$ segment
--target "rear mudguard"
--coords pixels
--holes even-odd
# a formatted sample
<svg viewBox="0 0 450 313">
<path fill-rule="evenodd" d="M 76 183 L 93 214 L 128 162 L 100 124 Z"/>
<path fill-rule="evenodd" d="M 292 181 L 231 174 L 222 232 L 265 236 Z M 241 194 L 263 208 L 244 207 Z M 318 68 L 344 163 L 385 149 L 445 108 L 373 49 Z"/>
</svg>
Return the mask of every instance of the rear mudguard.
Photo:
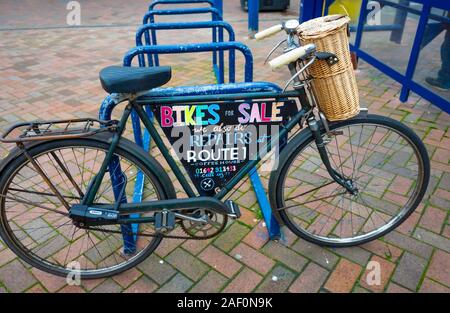
<svg viewBox="0 0 450 313">
<path fill-rule="evenodd" d="M 146 165 L 154 175 L 155 179 L 158 179 L 166 194 L 165 195 L 167 199 L 172 199 L 176 198 L 176 191 L 168 175 L 161 165 L 141 147 L 135 143 L 127 139 L 122 137 L 117 148 L 130 152 L 142 161 L 142 163 Z M 0 161 L 0 175 L 3 175 L 4 169 L 13 161 L 23 153 L 21 149 L 15 147 L 10 152 L 7 157 L 6 157 Z M 103 132 L 95 135 L 83 138 L 85 140 L 90 140 L 110 144 L 114 133 L 110 132 Z M 25 149 L 30 149 L 44 142 L 30 142 L 25 144 Z"/>
</svg>

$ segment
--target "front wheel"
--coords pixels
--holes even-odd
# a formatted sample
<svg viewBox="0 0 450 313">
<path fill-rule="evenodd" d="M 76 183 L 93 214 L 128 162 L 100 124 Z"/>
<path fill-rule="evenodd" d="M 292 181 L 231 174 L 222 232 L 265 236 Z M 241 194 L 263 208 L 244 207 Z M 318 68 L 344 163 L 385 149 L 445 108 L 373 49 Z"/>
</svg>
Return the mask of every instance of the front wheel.
<svg viewBox="0 0 450 313">
<path fill-rule="evenodd" d="M 341 247 L 358 245 L 378 238 L 400 225 L 416 209 L 423 197 L 428 185 L 430 173 L 429 157 L 422 141 L 411 129 L 396 120 L 376 115 L 368 115 L 330 124 L 330 138 L 322 131 L 330 161 L 335 170 L 347 179 L 351 180 L 358 191 L 353 195 L 331 178 L 321 160 L 313 136 L 308 128 L 291 140 L 281 153 L 279 167 L 272 173 L 269 187 L 272 207 L 276 209 L 279 216 L 287 227 L 297 235 L 311 242 L 324 246 Z"/>
</svg>

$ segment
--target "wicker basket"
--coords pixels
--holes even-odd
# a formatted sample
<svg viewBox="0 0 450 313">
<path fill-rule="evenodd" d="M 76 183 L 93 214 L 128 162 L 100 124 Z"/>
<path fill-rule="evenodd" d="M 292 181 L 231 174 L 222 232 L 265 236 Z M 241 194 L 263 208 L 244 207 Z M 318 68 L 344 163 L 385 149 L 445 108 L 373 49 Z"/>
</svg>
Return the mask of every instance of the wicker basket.
<svg viewBox="0 0 450 313">
<path fill-rule="evenodd" d="M 313 90 L 318 103 L 319 108 L 325 115 L 328 120 L 333 121 L 347 119 L 357 115 L 360 110 L 358 89 L 350 55 L 347 29 L 347 25 L 350 20 L 347 16 L 341 15 L 331 15 L 318 18 L 302 23 L 299 27 L 299 36 L 302 44 L 315 43 L 318 52 L 330 52 L 336 54 L 340 62 L 330 66 L 325 60 L 319 60 L 313 63 L 309 69 L 309 74 L 313 77 L 312 84 Z"/>
</svg>

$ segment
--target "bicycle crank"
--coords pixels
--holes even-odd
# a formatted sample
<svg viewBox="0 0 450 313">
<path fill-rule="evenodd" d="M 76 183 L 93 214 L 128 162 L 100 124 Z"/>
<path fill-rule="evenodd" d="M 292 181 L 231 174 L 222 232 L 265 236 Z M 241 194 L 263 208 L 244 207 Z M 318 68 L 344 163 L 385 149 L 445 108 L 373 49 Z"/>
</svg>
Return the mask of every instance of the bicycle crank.
<svg viewBox="0 0 450 313">
<path fill-rule="evenodd" d="M 223 231 L 227 224 L 228 220 L 228 215 L 219 214 L 205 209 L 198 209 L 188 213 L 183 212 L 184 219 L 183 217 L 181 221 L 180 225 L 183 231 L 187 234 L 194 239 L 209 239 L 214 237 L 218 234 Z"/>
</svg>

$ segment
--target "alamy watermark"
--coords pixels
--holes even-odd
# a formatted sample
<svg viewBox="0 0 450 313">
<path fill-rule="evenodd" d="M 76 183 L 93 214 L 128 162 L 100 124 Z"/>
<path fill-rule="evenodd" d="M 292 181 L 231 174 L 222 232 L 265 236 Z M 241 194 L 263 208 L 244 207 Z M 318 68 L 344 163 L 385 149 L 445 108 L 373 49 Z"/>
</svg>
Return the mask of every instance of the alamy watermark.
<svg viewBox="0 0 450 313">
<path fill-rule="evenodd" d="M 80 286 L 81 284 L 81 266 L 79 262 L 75 261 L 68 263 L 66 269 L 70 271 L 66 277 L 66 281 L 69 286 Z"/>
<path fill-rule="evenodd" d="M 367 285 L 372 286 L 380 286 L 381 284 L 381 266 L 379 262 L 375 261 L 371 261 L 367 264 L 366 271 L 367 271 L 366 280 Z"/>
<path fill-rule="evenodd" d="M 381 6 L 379 2 L 377 1 L 369 1 L 366 8 L 368 12 L 367 19 L 367 24 L 371 26 L 377 25 L 381 25 Z"/>
<path fill-rule="evenodd" d="M 69 11 L 66 16 L 66 21 L 67 25 L 72 26 L 80 26 L 81 24 L 81 4 L 77 1 L 71 1 L 67 3 L 66 8 Z"/>
</svg>

